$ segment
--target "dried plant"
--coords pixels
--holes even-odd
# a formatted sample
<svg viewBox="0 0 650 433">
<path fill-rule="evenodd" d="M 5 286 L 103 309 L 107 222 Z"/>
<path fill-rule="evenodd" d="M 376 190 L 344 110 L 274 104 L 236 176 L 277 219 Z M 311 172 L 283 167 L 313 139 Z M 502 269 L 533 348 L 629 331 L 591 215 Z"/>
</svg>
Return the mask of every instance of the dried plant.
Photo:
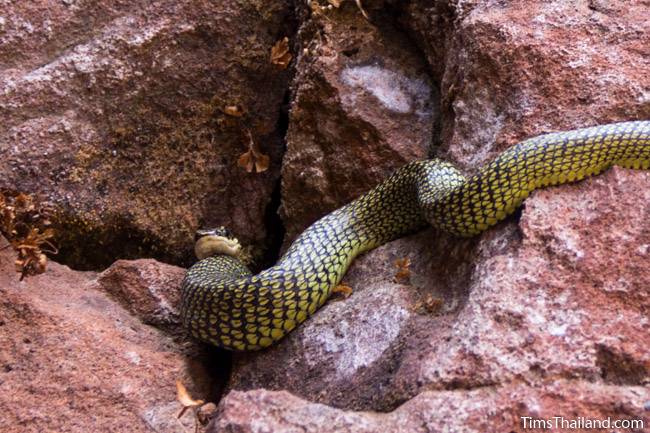
<svg viewBox="0 0 650 433">
<path fill-rule="evenodd" d="M 189 408 L 193 414 L 195 425 L 195 433 L 199 433 L 199 426 L 206 426 L 217 408 L 215 404 L 198 399 L 194 399 L 189 393 L 184 384 L 180 380 L 176 380 L 177 398 L 182 407 L 176 418 L 178 421 Z M 179 425 L 186 431 L 185 427 L 179 420 Z"/>
<path fill-rule="evenodd" d="M 411 269 L 410 271 L 411 262 L 409 257 L 405 257 L 394 260 L 394 264 L 397 269 L 397 271 L 394 277 L 394 282 L 402 284 L 410 284 Z"/>
<path fill-rule="evenodd" d="M 289 40 L 286 36 L 282 39 L 277 41 L 275 45 L 272 47 L 271 52 L 270 60 L 272 64 L 276 65 L 282 69 L 286 69 L 289 65 L 291 61 L 292 57 L 289 47 Z"/>
<path fill-rule="evenodd" d="M 21 274 L 21 280 L 28 276 L 42 273 L 46 270 L 47 260 L 45 253 L 56 254 L 57 250 L 52 241 L 54 234 L 49 218 L 51 211 L 47 204 L 35 201 L 33 197 L 27 194 L 6 190 L 0 190 L 0 232 L 10 243 L 0 249 L 12 247 L 17 256 L 15 263 L 17 272 Z"/>
</svg>

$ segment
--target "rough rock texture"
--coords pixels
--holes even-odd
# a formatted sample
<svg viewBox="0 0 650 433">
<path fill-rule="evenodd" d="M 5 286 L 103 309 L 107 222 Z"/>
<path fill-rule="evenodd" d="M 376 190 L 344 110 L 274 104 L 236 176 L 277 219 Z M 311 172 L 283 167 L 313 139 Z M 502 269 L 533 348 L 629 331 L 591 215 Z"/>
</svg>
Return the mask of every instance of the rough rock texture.
<svg viewBox="0 0 650 433">
<path fill-rule="evenodd" d="M 151 259 L 142 259 L 138 260 L 118 260 L 106 270 L 99 274 L 92 288 L 108 293 L 122 306 L 145 323 L 161 328 L 174 333 L 183 333 L 180 323 L 178 307 L 180 303 L 180 287 L 185 274 L 185 269 L 161 263 Z"/>
<path fill-rule="evenodd" d="M 372 24 L 363 18 L 352 2 L 336 10 L 301 11 L 303 23 L 298 33 L 298 47 L 297 74 L 292 85 L 292 101 L 286 151 L 282 171 L 282 213 L 287 233 L 285 240 L 290 241 L 317 219 L 366 191 L 407 161 L 427 156 L 437 131 L 438 94 L 428 75 L 423 61 L 416 48 L 386 19 Z"/>
<path fill-rule="evenodd" d="M 516 382 L 535 386 L 544 380 L 566 378 L 604 384 L 642 386 L 650 383 L 649 323 L 646 316 L 650 306 L 650 173 L 617 169 L 579 184 L 537 192 L 528 199 L 518 227 L 513 222 L 496 227 L 478 242 L 442 236 L 431 230 L 383 246 L 357 261 L 346 279 L 356 291 L 348 300 L 330 303 L 274 349 L 236 358 L 231 386 L 236 389 L 286 389 L 302 397 L 344 408 L 390 410 L 426 389 L 470 389 Z M 410 285 L 394 284 L 394 259 L 408 257 L 412 260 Z"/>
<path fill-rule="evenodd" d="M 518 140 L 547 132 L 616 121 L 650 118 L 650 76 L 639 72 L 649 69 L 650 29 L 646 18 L 647 2 L 640 0 L 628 2 L 541 2 L 519 1 L 496 3 L 488 1 L 461 2 L 417 0 L 407 1 L 369 0 L 363 2 L 373 22 L 365 20 L 352 1 L 343 3 L 340 9 L 303 15 L 299 36 L 299 55 L 283 171 L 282 213 L 289 241 L 314 220 L 367 190 L 405 161 L 427 154 L 426 144 L 440 144 L 437 155 L 454 162 L 470 172 Z M 430 119 L 423 124 L 418 100 L 429 101 Z M 432 92 L 427 96 L 414 85 L 415 80 L 431 83 Z M 426 57 L 426 68 L 422 73 L 421 58 Z"/>
<path fill-rule="evenodd" d="M 490 432 L 571 431 L 579 432 L 608 431 L 612 429 L 569 429 L 561 430 L 553 425 L 551 429 L 524 429 L 522 416 L 545 420 L 563 416 L 566 422 L 576 419 L 577 415 L 590 419 L 603 420 L 610 416 L 612 420 L 644 420 L 646 427 L 649 420 L 645 406 L 650 395 L 648 388 L 628 386 L 618 387 L 561 380 L 535 389 L 514 384 L 496 388 L 491 387 L 471 390 L 424 392 L 389 414 L 344 411 L 298 398 L 286 392 L 275 392 L 264 390 L 245 392 L 232 392 L 221 403 L 219 416 L 208 428 L 208 433 L 233 432 L 243 433 L 264 432 L 301 433 L 319 432 L 366 433 L 393 432 L 397 433 L 444 432 L 484 433 Z"/>
<path fill-rule="evenodd" d="M 440 81 L 442 128 L 440 155 L 471 171 L 515 142 L 530 136 L 548 132 L 622 120 L 650 119 L 650 74 L 643 73 L 650 65 L 650 24 L 647 18 L 648 4 L 646 0 L 616 1 L 584 0 L 566 2 L 517 0 L 505 2 L 478 0 L 457 2 L 443 1 L 414 0 L 409 2 L 387 1 L 400 12 L 400 22 L 426 55 L 432 75 Z M 372 0 L 367 7 L 387 8 L 386 3 Z"/>
<path fill-rule="evenodd" d="M 229 225 L 243 241 L 262 248 L 265 235 L 264 215 L 279 177 L 282 146 L 278 122 L 290 72 L 270 63 L 270 50 L 276 40 L 292 33 L 292 12 L 289 1 L 212 2 L 196 0 L 146 2 L 102 1 L 85 2 L 52 0 L 37 2 L 0 1 L 0 186 L 42 195 L 55 204 L 61 254 L 68 264 L 87 269 L 109 265 L 115 258 L 154 256 L 179 263 L 190 257 L 193 231 L 200 226 Z M 248 149 L 248 139 L 243 128 L 249 128 L 263 151 L 271 156 L 271 168 L 263 174 L 250 174 L 236 166 L 237 157 Z M 245 114 L 241 119 L 223 113 L 226 106 L 240 106 Z"/>
<path fill-rule="evenodd" d="M 106 295 L 92 288 L 96 274 L 77 272 L 52 262 L 46 273 L 20 282 L 13 268 L 13 257 L 9 250 L 0 252 L 0 414 L 0 431 L 5 432 L 86 432 L 90 431 L 141 432 L 178 432 L 181 428 L 175 418 L 181 406 L 176 401 L 175 379 L 181 379 L 196 396 L 209 396 L 212 381 L 205 367 L 205 356 L 195 346 L 179 344 L 157 330 L 142 323 Z M 174 272 L 164 276 L 166 268 L 160 267 L 161 281 L 152 276 L 149 281 L 160 283 L 172 279 Z M 193 429 L 192 417 L 183 417 L 183 424 Z M 135 288 L 123 288 L 124 293 L 136 293 Z M 153 264 L 142 269 L 152 271 Z"/>
</svg>

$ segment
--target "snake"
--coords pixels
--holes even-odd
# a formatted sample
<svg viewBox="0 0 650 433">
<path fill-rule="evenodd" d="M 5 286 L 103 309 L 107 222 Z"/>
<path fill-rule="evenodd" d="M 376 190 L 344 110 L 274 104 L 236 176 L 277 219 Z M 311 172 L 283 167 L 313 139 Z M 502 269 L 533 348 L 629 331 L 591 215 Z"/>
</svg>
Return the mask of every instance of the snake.
<svg viewBox="0 0 650 433">
<path fill-rule="evenodd" d="M 452 164 L 437 158 L 408 162 L 368 192 L 319 219 L 298 236 L 274 266 L 255 274 L 245 264 L 240 243 L 225 226 L 196 232 L 195 252 L 199 261 L 188 269 L 181 288 L 181 321 L 192 336 L 216 346 L 235 351 L 249 351 L 263 349 L 279 341 L 323 306 L 342 279 L 355 257 L 368 250 L 431 225 L 445 232 L 462 237 L 478 235 L 513 213 L 534 190 L 548 186 L 574 182 L 599 173 L 615 165 L 626 168 L 645 169 L 650 168 L 650 121 L 628 121 L 535 136 L 511 146 L 470 176 L 466 176 Z"/>
</svg>

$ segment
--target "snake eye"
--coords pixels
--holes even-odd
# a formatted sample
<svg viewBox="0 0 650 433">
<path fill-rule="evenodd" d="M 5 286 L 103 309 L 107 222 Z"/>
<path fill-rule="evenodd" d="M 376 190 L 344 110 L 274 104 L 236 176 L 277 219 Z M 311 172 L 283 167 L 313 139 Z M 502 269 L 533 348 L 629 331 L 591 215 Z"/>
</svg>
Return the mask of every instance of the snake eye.
<svg viewBox="0 0 650 433">
<path fill-rule="evenodd" d="M 218 235 L 225 237 L 229 239 L 233 238 L 232 232 L 223 226 L 220 226 L 216 231 Z"/>
</svg>

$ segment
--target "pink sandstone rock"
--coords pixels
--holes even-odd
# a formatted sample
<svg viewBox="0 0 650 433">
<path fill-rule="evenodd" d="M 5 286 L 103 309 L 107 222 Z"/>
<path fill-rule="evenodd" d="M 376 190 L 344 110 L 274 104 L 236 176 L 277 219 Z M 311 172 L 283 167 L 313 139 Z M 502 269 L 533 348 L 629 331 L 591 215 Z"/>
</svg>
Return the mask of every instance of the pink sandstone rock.
<svg viewBox="0 0 650 433">
<path fill-rule="evenodd" d="M 99 274 L 93 285 L 93 288 L 107 293 L 122 306 L 145 323 L 161 328 L 174 333 L 185 333 L 180 324 L 178 307 L 180 303 L 180 287 L 185 274 L 185 269 L 161 263 L 151 259 L 142 259 L 138 260 L 118 260 L 106 270 Z"/>
<path fill-rule="evenodd" d="M 560 430 L 555 428 L 549 430 L 524 428 L 523 417 L 552 422 L 570 422 L 581 417 L 592 420 L 620 420 L 650 422 L 645 406 L 650 395 L 649 389 L 638 386 L 615 386 L 565 380 L 559 380 L 534 388 L 511 383 L 500 387 L 486 387 L 473 390 L 438 391 L 425 391 L 396 409 L 388 413 L 344 411 L 298 398 L 285 391 L 256 390 L 245 392 L 234 391 L 223 400 L 219 409 L 219 416 L 208 428 L 207 432 L 214 433 L 236 432 L 241 433 L 272 432 L 295 433 L 327 432 L 348 433 L 376 433 L 383 432 L 406 433 L 453 432 L 479 433 L 494 432 L 512 432 L 516 433 L 548 431 L 570 431 L 581 432 L 606 431 L 582 428 Z M 564 421 L 556 420 L 555 417 L 563 417 Z"/>
<path fill-rule="evenodd" d="M 275 349 L 236 357 L 231 384 L 233 389 L 284 389 L 311 400 L 343 408 L 391 410 L 425 389 L 463 389 L 520 381 L 532 386 L 548 377 L 568 377 L 590 382 L 639 385 L 648 383 L 650 342 L 644 316 L 650 284 L 647 267 L 648 174 L 616 169 L 594 180 L 541 192 L 528 199 L 519 227 L 513 218 L 476 240 L 458 240 L 431 230 L 381 247 L 356 262 L 345 280 L 356 289 L 351 299 L 330 304 Z M 363 3 L 377 24 L 373 32 L 382 32 L 382 13 L 392 7 L 400 22 L 426 54 L 431 75 L 441 80 L 443 128 L 440 154 L 471 170 L 521 138 L 549 131 L 623 119 L 648 118 L 646 94 L 650 84 L 643 71 L 647 35 L 642 2 L 631 2 L 629 8 L 590 2 L 556 5 L 543 2 L 514 2 L 498 6 L 483 1 L 429 5 L 419 1 L 404 3 L 369 1 Z M 296 163 L 291 155 L 307 154 L 313 146 L 292 145 L 292 136 L 308 135 L 324 121 L 301 122 L 320 115 L 324 107 L 313 102 L 302 108 L 299 87 L 294 109 L 301 115 L 290 118 L 288 151 L 283 173 L 305 168 L 304 173 L 325 173 L 329 159 L 310 159 L 309 167 Z M 313 17 L 301 28 L 341 29 L 332 39 L 339 41 L 365 40 L 365 24 L 344 27 L 358 12 L 351 3 L 326 17 Z M 298 64 L 298 86 L 305 68 L 307 77 L 328 76 L 354 61 L 321 48 L 306 66 Z M 283 178 L 284 203 L 309 203 L 303 210 L 320 216 L 318 203 L 337 203 L 339 196 L 319 187 L 294 188 L 305 193 L 288 195 L 290 178 Z M 332 158 L 347 153 L 347 129 L 327 127 Z M 395 259 L 407 257 L 412 260 L 411 286 L 394 284 Z M 345 99 L 336 100 L 316 85 L 306 96 L 337 103 L 340 110 L 346 110 Z M 367 179 L 375 164 L 359 164 L 356 178 Z M 408 142 L 392 135 L 392 143 Z M 293 222 L 285 218 L 290 233 Z M 323 176 L 306 176 L 311 181 Z"/>
<path fill-rule="evenodd" d="M 650 368 L 650 267 L 650 173 L 615 169 L 596 179 L 534 193 L 517 215 L 475 240 L 461 240 L 430 230 L 385 245 L 357 260 L 344 280 L 355 289 L 348 300 L 334 300 L 277 346 L 255 354 L 235 355 L 229 393 L 219 405 L 209 432 L 446 431 L 524 433 L 521 416 L 643 419 L 648 427 Z M 268 63 L 269 46 L 294 28 L 289 2 L 185 2 L 68 2 L 12 3 L 0 13 L 0 185 L 44 193 L 58 206 L 64 258 L 78 266 L 108 263 L 117 255 L 162 257 L 181 261 L 189 256 L 191 230 L 200 225 L 228 224 L 244 242 L 264 246 L 264 215 L 280 171 L 282 123 L 280 109 L 288 75 Z M 404 162 L 430 154 L 432 144 L 441 143 L 436 153 L 470 171 L 522 138 L 545 132 L 619 120 L 650 118 L 648 62 L 649 31 L 645 2 L 437 1 L 363 0 L 372 21 L 364 20 L 353 1 L 311 15 L 303 2 L 296 2 L 300 30 L 292 49 L 297 58 L 285 159 L 282 163 L 282 213 L 289 240 L 313 220 L 363 192 Z M 214 381 L 224 380 L 228 364 L 207 364 L 204 352 L 174 329 L 181 269 L 150 261 L 120 261 L 100 275 L 76 272 L 52 262 L 47 273 L 18 284 L 9 253 L 0 252 L 0 431 L 177 431 L 174 380 L 181 377 L 197 398 L 216 396 Z M 245 148 L 242 124 L 254 120 L 264 151 L 272 157 L 270 171 L 247 175 L 233 164 Z M 237 103 L 247 109 L 242 121 L 222 113 L 223 105 Z M 411 259 L 409 279 L 397 278 L 396 259 Z"/>
<path fill-rule="evenodd" d="M 352 3 L 336 10 L 313 13 L 301 9 L 303 23 L 298 33 L 299 54 L 297 61 L 297 74 L 292 85 L 293 96 L 287 135 L 287 147 L 282 170 L 282 214 L 287 233 L 285 240 L 289 242 L 319 217 L 341 206 L 373 186 L 395 169 L 410 160 L 426 157 L 432 144 L 437 117 L 437 92 L 415 47 L 387 20 L 371 24 L 364 19 Z"/>
<path fill-rule="evenodd" d="M 78 272 L 50 261 L 45 274 L 20 281 L 14 270 L 13 257 L 8 249 L 0 253 L 0 430 L 7 433 L 112 431 L 119 432 L 177 432 L 182 428 L 175 418 L 181 407 L 176 400 L 175 380 L 180 378 L 195 396 L 204 398 L 210 394 L 212 382 L 204 365 L 205 358 L 196 347 L 180 344 L 153 327 L 145 325 L 105 294 L 92 288 L 96 274 L 91 272 Z M 192 418 L 187 416 L 180 421 L 188 428 L 193 428 Z M 160 281 L 171 279 L 172 272 Z M 152 270 L 153 266 L 149 264 L 142 268 Z M 135 293 L 134 287 L 123 291 Z"/>
<path fill-rule="evenodd" d="M 515 142 L 537 134 L 623 120 L 650 119 L 650 75 L 642 72 L 648 69 L 650 54 L 650 24 L 647 18 L 647 2 L 643 0 L 553 2 L 518 0 L 498 3 L 482 0 L 458 2 L 416 0 L 411 2 L 391 2 L 401 11 L 400 22 L 415 39 L 426 55 L 432 74 L 441 84 L 442 145 L 439 154 L 468 170 L 473 170 Z"/>
<path fill-rule="evenodd" d="M 235 389 L 285 389 L 307 399 L 344 408 L 390 410 L 426 389 L 470 389 L 515 382 L 533 386 L 549 378 L 565 378 L 604 384 L 642 386 L 650 382 L 649 325 L 644 313 L 650 306 L 650 270 L 648 266 L 650 238 L 650 173 L 615 168 L 602 176 L 574 185 L 539 191 L 527 200 L 519 226 L 511 222 L 490 230 L 480 241 L 454 239 L 431 230 L 379 247 L 354 263 L 346 281 L 356 290 L 349 300 L 331 302 L 274 349 L 236 357 L 230 386 Z M 396 285 L 394 259 L 406 257 L 412 259 L 410 285 Z M 440 308 L 427 312 L 427 298 L 439 299 Z"/>
</svg>

